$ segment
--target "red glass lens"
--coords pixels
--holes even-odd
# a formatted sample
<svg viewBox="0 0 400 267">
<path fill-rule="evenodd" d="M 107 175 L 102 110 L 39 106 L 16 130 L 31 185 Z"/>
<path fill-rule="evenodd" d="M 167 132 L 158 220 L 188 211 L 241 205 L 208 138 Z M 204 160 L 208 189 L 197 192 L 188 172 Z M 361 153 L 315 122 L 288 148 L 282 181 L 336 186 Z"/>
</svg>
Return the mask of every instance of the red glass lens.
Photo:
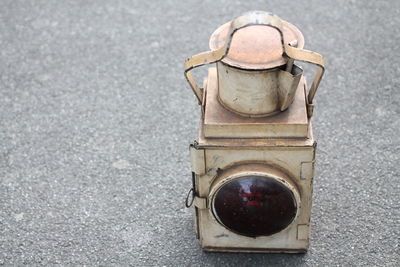
<svg viewBox="0 0 400 267">
<path fill-rule="evenodd" d="M 276 233 L 286 228 L 293 220 L 296 214 L 296 202 L 293 194 L 289 188 L 273 179 L 261 176 L 247 176 L 235 179 L 225 184 L 218 190 L 214 199 L 214 210 L 216 216 L 223 225 L 235 232 L 242 235 L 255 237 L 256 236 L 264 236 Z"/>
</svg>

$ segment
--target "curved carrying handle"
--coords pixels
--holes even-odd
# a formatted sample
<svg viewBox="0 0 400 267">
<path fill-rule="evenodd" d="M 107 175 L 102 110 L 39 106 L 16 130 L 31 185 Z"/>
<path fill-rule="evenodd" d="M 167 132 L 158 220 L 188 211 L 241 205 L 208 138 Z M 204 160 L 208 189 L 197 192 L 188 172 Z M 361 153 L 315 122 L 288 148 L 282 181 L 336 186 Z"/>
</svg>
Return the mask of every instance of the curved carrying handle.
<svg viewBox="0 0 400 267">
<path fill-rule="evenodd" d="M 323 57 L 318 53 L 307 50 L 297 48 L 289 45 L 290 44 L 285 44 L 285 52 L 288 57 L 296 60 L 314 64 L 318 67 L 313 81 L 311 85 L 306 99 L 307 103 L 307 111 L 308 117 L 311 117 L 313 113 L 313 99 L 315 95 L 318 88 L 320 82 L 325 70 Z"/>
<path fill-rule="evenodd" d="M 282 48 L 284 52 L 286 47 L 282 30 L 282 22 L 280 18 L 274 15 L 265 12 L 258 11 L 245 14 L 239 17 L 232 21 L 230 27 L 225 43 L 221 48 L 211 51 L 204 52 L 196 55 L 186 60 L 184 64 L 185 76 L 200 104 L 202 104 L 203 94 L 203 89 L 198 86 L 194 77 L 190 71 L 194 68 L 207 64 L 213 63 L 221 60 L 228 54 L 233 36 L 237 30 L 250 26 L 255 25 L 263 25 L 272 27 L 278 30 L 281 36 Z"/>
</svg>

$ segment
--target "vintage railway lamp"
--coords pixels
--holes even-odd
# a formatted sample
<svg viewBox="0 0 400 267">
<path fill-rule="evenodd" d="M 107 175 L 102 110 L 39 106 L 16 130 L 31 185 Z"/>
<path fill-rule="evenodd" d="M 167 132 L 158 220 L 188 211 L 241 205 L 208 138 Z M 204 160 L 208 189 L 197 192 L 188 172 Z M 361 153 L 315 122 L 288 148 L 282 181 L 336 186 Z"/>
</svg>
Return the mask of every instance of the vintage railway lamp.
<svg viewBox="0 0 400 267">
<path fill-rule="evenodd" d="M 190 146 L 193 186 L 186 200 L 187 207 L 194 203 L 195 209 L 197 235 L 204 250 L 209 251 L 262 252 L 280 252 L 301 253 L 306 252 L 309 244 L 311 202 L 316 143 L 312 134 L 311 118 L 313 113 L 313 99 L 324 71 L 323 59 L 319 54 L 303 49 L 304 41 L 302 33 L 293 25 L 275 16 L 265 12 L 255 11 L 243 15 L 219 27 L 212 35 L 209 43 L 211 50 L 191 57 L 185 63 L 185 75 L 201 106 L 202 114 L 198 139 Z M 302 68 L 293 63 L 299 60 L 317 65 L 316 74 L 311 86 L 307 88 Z M 216 66 L 208 69 L 208 76 L 204 82 L 204 88 L 199 87 L 191 72 L 194 67 L 216 62 Z"/>
</svg>

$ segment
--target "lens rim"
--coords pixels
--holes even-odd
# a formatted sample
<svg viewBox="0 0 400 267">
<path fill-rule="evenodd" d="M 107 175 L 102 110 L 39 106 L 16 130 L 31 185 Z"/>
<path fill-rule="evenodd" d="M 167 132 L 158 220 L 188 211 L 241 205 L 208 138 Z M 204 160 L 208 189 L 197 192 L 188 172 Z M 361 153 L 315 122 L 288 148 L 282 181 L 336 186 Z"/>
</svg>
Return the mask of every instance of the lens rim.
<svg viewBox="0 0 400 267">
<path fill-rule="evenodd" d="M 231 168 L 227 171 L 225 171 L 218 175 L 212 184 L 209 196 L 210 202 L 210 211 L 217 223 L 228 230 L 241 236 L 252 237 L 252 238 L 259 237 L 269 237 L 290 229 L 298 219 L 301 207 L 301 202 L 299 193 L 296 186 L 287 174 L 280 170 L 269 166 L 258 164 L 246 164 Z M 294 204 L 296 208 L 296 213 L 291 222 L 284 228 L 274 233 L 267 235 L 249 235 L 235 231 L 224 224 L 218 215 L 215 209 L 215 198 L 222 187 L 236 179 L 247 177 L 248 176 L 257 176 L 261 178 L 272 179 L 284 186 L 292 193 Z"/>
</svg>

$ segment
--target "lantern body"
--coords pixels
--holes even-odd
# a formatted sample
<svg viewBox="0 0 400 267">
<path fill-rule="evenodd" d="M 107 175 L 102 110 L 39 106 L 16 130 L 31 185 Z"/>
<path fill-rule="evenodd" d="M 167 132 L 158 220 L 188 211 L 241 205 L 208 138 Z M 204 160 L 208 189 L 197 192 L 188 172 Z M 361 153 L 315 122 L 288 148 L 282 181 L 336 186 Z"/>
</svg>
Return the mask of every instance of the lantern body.
<svg viewBox="0 0 400 267">
<path fill-rule="evenodd" d="M 248 138 L 228 138 L 232 125 L 241 126 L 233 119 L 229 120 L 217 111 L 220 104 L 217 100 L 211 101 L 213 91 L 217 90 L 216 69 L 210 68 L 206 86 L 209 93 L 210 105 L 204 107 L 209 120 L 205 122 L 203 117 L 198 138 L 190 148 L 194 187 L 194 197 L 196 232 L 203 249 L 208 251 L 255 252 L 276 252 L 303 253 L 308 249 L 312 190 L 316 142 L 313 137 L 311 125 L 307 117 L 304 101 L 304 90 L 298 90 L 295 101 L 303 103 L 301 108 L 294 106 L 289 107 L 280 121 L 275 119 L 274 134 L 290 132 L 301 137 L 295 138 L 253 138 L 252 134 L 258 131 L 251 127 L 245 128 L 241 134 Z M 212 137 L 204 132 L 210 122 L 211 114 L 215 117 L 222 116 L 218 133 L 227 133 L 228 137 Z M 276 218 L 276 224 L 268 222 L 268 217 Z M 258 177 L 259 181 L 252 183 L 250 177 Z M 289 213 L 276 217 L 273 213 Z M 305 84 L 304 78 L 299 86 L 304 88 Z M 260 118 L 251 118 L 255 121 L 266 119 Z M 265 123 L 260 123 L 261 133 Z M 266 217 L 263 229 L 263 217 Z M 223 196 L 224 192 L 228 192 L 226 197 Z M 214 128 L 218 128 L 214 120 Z M 227 215 L 223 215 L 225 207 Z M 284 193 L 276 194 L 280 190 Z M 252 228 L 262 228 L 256 229 L 252 232 Z M 215 134 L 212 130 L 211 136 Z"/>
<path fill-rule="evenodd" d="M 219 27 L 212 35 L 210 41 L 211 51 L 198 54 L 185 61 L 185 76 L 201 106 L 201 120 L 198 138 L 190 147 L 193 186 L 186 200 L 186 207 L 194 203 L 196 232 L 203 249 L 209 251 L 232 252 L 274 252 L 303 253 L 307 251 L 309 243 L 311 205 L 316 143 L 312 133 L 311 118 L 313 114 L 313 99 L 324 71 L 323 58 L 317 53 L 302 49 L 304 45 L 303 35 L 295 26 L 269 13 L 257 11 L 245 14 Z M 309 89 L 301 68 L 294 64 L 295 60 L 311 63 L 317 66 L 314 79 Z M 216 63 L 215 67 L 210 67 L 202 89 L 198 86 L 191 72 L 194 68 L 211 63 Z"/>
</svg>

